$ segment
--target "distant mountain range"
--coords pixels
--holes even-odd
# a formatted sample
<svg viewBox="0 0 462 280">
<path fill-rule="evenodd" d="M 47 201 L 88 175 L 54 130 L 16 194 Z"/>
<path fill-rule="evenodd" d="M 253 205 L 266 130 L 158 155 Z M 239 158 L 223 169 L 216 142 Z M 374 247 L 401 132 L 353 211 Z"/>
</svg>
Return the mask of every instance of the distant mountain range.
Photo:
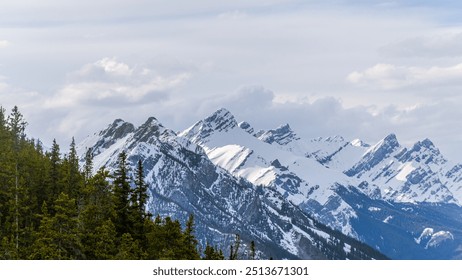
<svg viewBox="0 0 462 280">
<path fill-rule="evenodd" d="M 152 213 L 172 216 L 183 221 L 193 212 L 197 222 L 197 234 L 203 247 L 207 242 L 221 245 L 225 251 L 234 240 L 235 234 L 239 234 L 243 241 L 242 256 L 246 256 L 246 247 L 252 241 L 256 242 L 260 258 L 321 259 L 364 259 L 389 257 L 393 259 L 461 259 L 462 231 L 462 165 L 450 163 L 428 138 L 418 142 L 411 147 L 402 147 L 393 133 L 371 146 L 358 139 L 349 141 L 340 136 L 304 140 L 286 124 L 271 130 L 258 130 L 246 121 L 238 123 L 229 111 L 221 109 L 178 134 L 165 127 L 152 117 L 139 127 L 118 119 L 100 132 L 90 136 L 78 145 L 82 155 L 88 147 L 93 149 L 95 170 L 104 167 L 114 169 L 119 152 L 125 150 L 133 167 L 139 159 L 143 161 L 150 193 L 148 208 Z"/>
</svg>

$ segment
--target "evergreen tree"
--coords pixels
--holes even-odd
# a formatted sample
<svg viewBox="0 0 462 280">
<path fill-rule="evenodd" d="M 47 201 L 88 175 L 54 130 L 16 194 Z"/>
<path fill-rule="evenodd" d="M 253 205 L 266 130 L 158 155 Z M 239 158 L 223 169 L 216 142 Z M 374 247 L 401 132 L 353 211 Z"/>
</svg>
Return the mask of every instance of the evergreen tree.
<svg viewBox="0 0 462 280">
<path fill-rule="evenodd" d="M 113 257 L 117 252 L 115 248 L 117 241 L 117 237 L 116 228 L 114 224 L 116 214 L 115 213 L 113 194 L 108 180 L 109 174 L 106 170 L 101 169 L 93 177 L 89 178 L 88 182 L 83 190 L 83 207 L 79 219 L 83 252 L 87 259 L 106 259 L 105 255 Z"/>
<path fill-rule="evenodd" d="M 194 231 L 194 217 L 191 213 L 186 224 L 186 227 L 183 233 L 183 242 L 182 246 L 183 250 L 182 255 L 183 255 L 183 259 L 190 259 L 188 260 L 201 259 L 197 250 L 198 242 L 193 233 Z"/>
<path fill-rule="evenodd" d="M 256 249 L 255 242 L 252 240 L 250 244 L 250 258 L 251 260 L 255 260 L 256 256 Z"/>
<path fill-rule="evenodd" d="M 6 115 L 5 114 L 6 110 L 1 106 L 0 107 L 0 128 L 6 128 L 7 123 L 6 119 Z"/>
<path fill-rule="evenodd" d="M 47 202 L 49 205 L 53 205 L 54 202 L 59 194 L 62 190 L 60 183 L 62 177 L 60 173 L 60 167 L 62 162 L 61 161 L 60 148 L 55 139 L 53 139 L 51 150 L 52 151 L 48 154 L 50 162 L 49 177 L 49 186 L 47 196 L 48 199 Z"/>
<path fill-rule="evenodd" d="M 85 183 L 89 182 L 88 181 L 91 177 L 93 170 L 93 155 L 92 148 L 88 148 L 86 151 L 85 155 L 84 174 Z"/>
<path fill-rule="evenodd" d="M 17 106 L 14 106 L 13 110 L 8 118 L 7 123 L 9 130 L 12 134 L 13 139 L 14 143 L 15 161 L 15 180 L 14 203 L 14 208 L 12 209 L 14 212 L 14 221 L 15 235 L 16 249 L 19 250 L 19 191 L 20 193 L 19 186 L 19 162 L 18 157 L 20 145 L 21 141 L 25 139 L 25 128 L 27 124 L 24 119 Z"/>
<path fill-rule="evenodd" d="M 133 239 L 131 235 L 128 233 L 124 233 L 121 238 L 120 246 L 119 247 L 119 251 L 116 256 L 116 259 L 121 260 L 138 260 L 145 259 L 146 257 L 145 253 L 141 249 L 138 241 Z"/>
<path fill-rule="evenodd" d="M 54 224 L 52 219 L 50 216 L 46 202 L 44 202 L 42 206 L 42 212 L 40 225 L 38 230 L 36 233 L 36 238 L 34 243 L 32 247 L 32 252 L 30 256 L 31 259 L 50 260 L 56 260 L 60 259 L 60 256 L 57 244 L 55 241 L 56 237 L 56 232 L 54 228 Z"/>
<path fill-rule="evenodd" d="M 73 138 L 68 156 L 61 157 L 59 145 L 54 139 L 50 152 L 45 152 L 40 141 L 26 138 L 25 129 L 27 123 L 16 106 L 6 119 L 4 108 L 0 108 L 0 259 L 115 259 L 198 259 L 200 255 L 197 249 L 198 243 L 194 235 L 194 216 L 190 216 L 183 231 L 180 222 L 169 217 L 158 217 L 153 221 L 145 208 L 148 197 L 142 162 L 139 161 L 134 174 L 135 179 L 132 183 L 126 152 L 121 153 L 111 184 L 109 172 L 103 169 L 92 175 L 93 164 L 91 149 L 86 152 L 84 171 L 79 170 L 78 159 Z M 204 254 L 215 259 L 223 259 L 223 253 L 210 245 Z"/>
<path fill-rule="evenodd" d="M 61 193 L 55 203 L 55 215 L 53 216 L 49 213 L 45 202 L 41 212 L 43 212 L 40 225 L 33 248 L 31 258 L 36 259 L 53 259 L 57 260 L 78 259 L 82 258 L 81 245 L 78 232 L 78 224 L 76 207 L 74 199 L 70 199 L 67 194 Z"/>
<path fill-rule="evenodd" d="M 74 199 L 70 199 L 67 194 L 61 193 L 55 203 L 55 215 L 52 219 L 52 223 L 55 231 L 55 242 L 58 248 L 59 259 L 77 259 L 81 257 L 81 245 L 78 232 L 78 225 L 76 204 Z"/>
<path fill-rule="evenodd" d="M 148 198 L 147 189 L 147 185 L 144 181 L 144 172 L 142 162 L 143 161 L 139 160 L 135 172 L 135 185 L 132 193 L 131 200 L 132 209 L 131 214 L 131 219 L 133 226 L 133 238 L 140 241 L 143 247 L 146 248 L 146 242 L 144 224 L 145 226 L 145 219 L 150 216 L 146 214 L 145 207 Z"/>
<path fill-rule="evenodd" d="M 117 235 L 115 227 L 111 220 L 105 220 L 100 226 L 96 227 L 94 231 L 89 233 L 87 237 L 87 243 L 85 248 L 86 258 L 91 259 L 104 260 L 117 259 L 116 255 L 118 254 L 117 245 Z"/>
<path fill-rule="evenodd" d="M 25 129 L 27 125 L 27 123 L 24 119 L 23 115 L 19 112 L 18 106 L 14 106 L 11 113 L 8 117 L 7 121 L 7 125 L 15 140 L 17 139 L 16 145 L 17 143 L 18 145 L 19 140 L 24 140 L 25 138 Z"/>
<path fill-rule="evenodd" d="M 71 142 L 69 154 L 68 158 L 69 166 L 67 193 L 73 198 L 80 199 L 81 189 L 82 177 L 80 172 L 79 169 L 79 159 L 77 154 L 75 142 L 74 137 L 73 137 Z"/>
<path fill-rule="evenodd" d="M 241 239 L 239 234 L 236 234 L 234 244 L 230 245 L 230 253 L 229 260 L 237 260 L 238 258 L 238 254 L 240 246 Z"/>
<path fill-rule="evenodd" d="M 114 197 L 116 216 L 116 228 L 119 238 L 125 233 L 132 233 L 132 222 L 131 215 L 130 199 L 131 191 L 129 175 L 129 167 L 127 163 L 127 156 L 124 151 L 119 154 L 118 159 L 118 164 L 117 168 L 114 173 Z"/>
<path fill-rule="evenodd" d="M 215 247 L 214 247 L 207 243 L 206 247 L 204 251 L 204 255 L 203 259 L 206 260 L 224 260 L 224 256 L 222 250 L 219 250 Z"/>
</svg>

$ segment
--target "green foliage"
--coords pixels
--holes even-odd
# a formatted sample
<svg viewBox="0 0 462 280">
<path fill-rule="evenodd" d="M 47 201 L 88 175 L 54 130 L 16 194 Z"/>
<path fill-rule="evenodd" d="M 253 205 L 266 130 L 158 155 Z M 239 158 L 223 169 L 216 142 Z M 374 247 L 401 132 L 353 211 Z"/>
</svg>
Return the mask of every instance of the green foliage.
<svg viewBox="0 0 462 280">
<path fill-rule="evenodd" d="M 120 237 L 126 233 L 132 233 L 132 220 L 130 216 L 131 212 L 130 201 L 130 197 L 131 191 L 129 173 L 129 167 L 127 161 L 127 156 L 125 152 L 121 152 L 118 158 L 118 164 L 117 168 L 114 173 L 114 202 L 116 214 L 116 223 L 115 223 L 118 236 Z"/>
<path fill-rule="evenodd" d="M 201 259 L 201 253 L 198 249 L 198 242 L 194 235 L 194 215 L 190 215 L 183 229 L 179 221 L 166 217 L 157 217 L 153 220 L 152 215 L 146 212 L 146 205 L 148 197 L 142 162 L 139 161 L 132 180 L 126 152 L 120 154 L 117 168 L 113 175 L 103 169 L 93 174 L 92 150 L 86 152 L 84 169 L 80 171 L 74 138 L 67 153 L 62 156 L 59 145 L 54 139 L 50 152 L 44 152 L 41 142 L 26 138 L 25 130 L 27 123 L 16 106 L 7 118 L 4 108 L 0 108 L 0 259 L 50 259 L 54 260 L 77 259 Z M 224 259 L 222 251 L 207 245 L 203 259 Z"/>
<path fill-rule="evenodd" d="M 250 258 L 251 260 L 255 260 L 256 256 L 256 249 L 255 242 L 252 240 L 250 244 Z"/>
<path fill-rule="evenodd" d="M 203 259 L 206 260 L 224 260 L 224 255 L 222 251 L 223 250 L 218 250 L 217 248 L 207 244 L 205 249 Z"/>
</svg>

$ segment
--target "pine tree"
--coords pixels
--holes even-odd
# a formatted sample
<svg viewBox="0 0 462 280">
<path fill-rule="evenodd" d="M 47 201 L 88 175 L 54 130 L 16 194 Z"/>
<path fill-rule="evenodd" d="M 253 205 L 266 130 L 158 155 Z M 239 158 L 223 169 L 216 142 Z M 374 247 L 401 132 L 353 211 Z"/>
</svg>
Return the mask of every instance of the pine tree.
<svg viewBox="0 0 462 280">
<path fill-rule="evenodd" d="M 238 254 L 240 246 L 241 239 L 239 234 L 236 234 L 234 244 L 230 245 L 230 253 L 229 260 L 237 260 L 238 258 Z"/>
<path fill-rule="evenodd" d="M 119 247 L 119 251 L 116 256 L 115 258 L 118 260 L 138 260 L 145 259 L 146 255 L 140 247 L 139 243 L 138 241 L 133 239 L 131 235 L 128 233 L 124 233 L 121 238 L 120 246 Z"/>
<path fill-rule="evenodd" d="M 206 247 L 204 251 L 204 255 L 203 259 L 206 260 L 224 260 L 224 256 L 222 250 L 219 250 L 215 247 L 214 247 L 207 243 Z"/>
<path fill-rule="evenodd" d="M 35 235 L 36 235 L 35 241 L 32 247 L 32 251 L 30 257 L 31 259 L 50 260 L 57 260 L 61 258 L 58 251 L 58 247 L 55 241 L 56 237 L 56 232 L 54 228 L 54 224 L 48 210 L 47 204 L 45 201 L 42 206 L 41 222 L 38 230 Z"/>
<path fill-rule="evenodd" d="M 69 155 L 68 157 L 69 167 L 67 193 L 73 198 L 79 199 L 80 197 L 81 191 L 81 187 L 82 179 L 81 174 L 79 170 L 79 160 L 76 149 L 75 141 L 74 137 L 72 137 L 72 141 L 70 147 Z"/>
<path fill-rule="evenodd" d="M 92 148 L 88 148 L 86 151 L 85 155 L 84 174 L 85 182 L 86 184 L 91 177 L 93 170 L 93 155 Z"/>
<path fill-rule="evenodd" d="M 74 199 L 70 199 L 67 194 L 61 193 L 58 197 L 55 203 L 55 215 L 53 216 L 49 214 L 46 202 L 42 208 L 42 217 L 39 229 L 37 233 L 36 240 L 33 246 L 33 250 L 31 256 L 32 259 L 53 259 L 57 260 L 78 259 L 82 258 L 81 244 L 78 232 L 78 224 L 76 207 Z"/>
<path fill-rule="evenodd" d="M 8 117 L 7 121 L 7 125 L 14 138 L 17 139 L 16 144 L 19 144 L 19 140 L 24 140 L 25 138 L 25 129 L 27 125 L 27 123 L 24 119 L 23 115 L 19 112 L 18 106 L 14 106 L 11 113 Z"/>
<path fill-rule="evenodd" d="M 256 249 L 255 242 L 252 240 L 250 244 L 250 258 L 251 260 L 255 260 L 256 256 Z"/>
<path fill-rule="evenodd" d="M 194 231 L 194 217 L 191 213 L 186 224 L 186 227 L 183 233 L 183 242 L 182 246 L 183 250 L 182 255 L 182 259 L 190 259 L 188 260 L 201 259 L 197 250 L 198 242 L 193 233 Z"/>
<path fill-rule="evenodd" d="M 67 194 L 61 193 L 55 203 L 55 209 L 56 213 L 52 220 L 53 225 L 56 232 L 54 241 L 58 248 L 59 259 L 76 259 L 81 258 L 81 244 L 78 232 L 78 224 L 76 204 L 75 199 L 70 199 Z"/>
<path fill-rule="evenodd" d="M 19 250 L 19 164 L 18 157 L 20 141 L 25 139 L 25 128 L 27 124 L 24 119 L 17 106 L 14 106 L 13 110 L 8 118 L 7 123 L 9 129 L 12 134 L 14 141 L 14 148 L 16 161 L 15 162 L 15 183 L 14 206 L 14 220 L 15 235 L 16 249 Z"/>
<path fill-rule="evenodd" d="M 85 249 L 85 254 L 87 259 L 105 260 L 116 259 L 116 254 L 118 253 L 117 244 L 117 235 L 115 227 L 111 220 L 106 220 L 99 226 L 95 228 L 93 232 L 89 232 L 87 236 L 87 243 Z"/>
<path fill-rule="evenodd" d="M 131 191 L 129 175 L 129 167 L 127 163 L 127 156 L 124 151 L 119 154 L 118 160 L 118 164 L 117 168 L 114 173 L 115 178 L 114 181 L 114 197 L 116 216 L 116 223 L 115 223 L 118 235 L 120 237 L 125 233 L 132 233 L 132 224 L 130 204 L 130 199 Z"/>
<path fill-rule="evenodd" d="M 90 178 L 82 192 L 83 198 L 83 204 L 79 219 L 81 238 L 84 255 L 89 259 L 105 259 L 110 256 L 113 257 L 117 252 L 116 248 L 117 238 L 116 228 L 114 224 L 115 218 L 114 197 L 108 180 L 109 174 L 106 170 L 102 169 Z"/>
<path fill-rule="evenodd" d="M 60 148 L 55 139 L 53 139 L 51 150 L 52 151 L 48 154 L 50 162 L 49 179 L 49 186 L 47 194 L 47 203 L 52 206 L 54 202 L 59 194 L 62 190 L 60 183 L 62 177 L 60 173 L 61 157 L 60 152 Z"/>
<path fill-rule="evenodd" d="M 145 229 L 144 228 L 145 223 L 145 219 L 150 217 L 145 211 L 145 207 L 147 200 L 148 196 L 147 191 L 147 185 L 144 181 L 144 172 L 142 163 L 139 159 L 135 173 L 135 185 L 132 193 L 131 200 L 132 210 L 131 214 L 131 218 L 133 225 L 133 237 L 137 240 L 139 240 L 144 248 L 146 247 Z"/>
</svg>

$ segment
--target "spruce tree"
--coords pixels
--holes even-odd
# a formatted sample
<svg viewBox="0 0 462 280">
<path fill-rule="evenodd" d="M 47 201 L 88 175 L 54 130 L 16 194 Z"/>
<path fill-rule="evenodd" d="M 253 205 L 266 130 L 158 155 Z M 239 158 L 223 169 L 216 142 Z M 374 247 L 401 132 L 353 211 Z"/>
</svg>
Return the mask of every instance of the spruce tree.
<svg viewBox="0 0 462 280">
<path fill-rule="evenodd" d="M 115 218 L 114 198 L 108 179 L 109 175 L 108 171 L 101 169 L 95 175 L 90 178 L 82 192 L 83 198 L 82 210 L 79 217 L 81 240 L 84 254 L 87 259 L 105 259 L 112 258 L 117 252 L 116 248 L 117 238 L 116 228 L 114 224 Z"/>
<path fill-rule="evenodd" d="M 69 165 L 69 171 L 68 176 L 69 176 L 67 189 L 67 193 L 73 198 L 79 199 L 80 197 L 81 191 L 81 187 L 82 179 L 81 174 L 79 170 L 79 160 L 76 149 L 75 140 L 73 136 L 72 138 L 68 159 Z"/>
<path fill-rule="evenodd" d="M 55 139 L 53 139 L 51 150 L 52 151 L 48 154 L 50 162 L 49 177 L 49 186 L 47 196 L 47 203 L 52 206 L 54 202 L 59 194 L 62 190 L 60 185 L 60 181 L 62 181 L 62 177 L 60 171 L 61 161 L 60 148 Z"/>
<path fill-rule="evenodd" d="M 52 219 L 48 210 L 47 204 L 45 201 L 42 206 L 41 222 L 39 227 L 35 234 L 35 241 L 32 247 L 32 251 L 29 257 L 30 259 L 45 260 L 56 260 L 60 259 L 60 256 L 57 243 L 55 242 L 56 238 L 56 232 L 54 228 L 54 223 Z"/>
<path fill-rule="evenodd" d="M 12 134 L 14 142 L 15 162 L 15 182 L 14 205 L 14 221 L 15 235 L 16 249 L 19 250 L 19 190 L 19 158 L 18 154 L 19 154 L 20 145 L 21 141 L 25 139 L 25 128 L 27 124 L 19 110 L 15 105 L 12 111 L 8 118 L 7 123 L 9 130 Z"/>
<path fill-rule="evenodd" d="M 133 238 L 140 241 L 144 249 L 146 246 L 145 230 L 144 227 L 145 223 L 145 219 L 149 217 L 145 210 L 145 206 L 147 201 L 148 196 L 147 191 L 147 185 L 144 181 L 144 172 L 142 162 L 143 161 L 139 160 L 135 172 L 135 185 L 132 194 L 131 198 L 132 210 L 131 214 L 133 226 Z"/>
<path fill-rule="evenodd" d="M 187 259 L 191 260 L 198 259 L 200 258 L 199 254 L 197 250 L 198 242 L 193 233 L 194 233 L 194 217 L 191 213 L 186 223 L 186 225 L 185 229 L 183 233 L 182 256 L 183 259 Z"/>
<path fill-rule="evenodd" d="M 237 260 L 238 258 L 238 254 L 240 246 L 241 239 L 239 234 L 236 234 L 234 244 L 230 245 L 230 253 L 229 260 Z"/>
<path fill-rule="evenodd" d="M 132 233 L 132 225 L 133 225 L 131 217 L 130 200 L 131 191 L 129 173 L 129 167 L 127 161 L 127 156 L 124 150 L 119 154 L 118 159 L 118 164 L 117 168 L 114 173 L 114 200 L 116 216 L 116 223 L 115 223 L 118 235 L 120 237 L 125 233 Z"/>
<path fill-rule="evenodd" d="M 219 250 L 215 247 L 214 247 L 207 243 L 206 247 L 204 251 L 204 255 L 203 259 L 206 260 L 224 260 L 224 256 L 222 250 Z"/>
<path fill-rule="evenodd" d="M 255 260 L 256 256 L 256 249 L 255 242 L 252 240 L 250 244 L 250 258 L 251 260 Z"/>
<path fill-rule="evenodd" d="M 55 209 L 56 213 L 52 219 L 53 226 L 55 231 L 55 241 L 58 251 L 59 259 L 79 259 L 82 255 L 80 237 L 79 239 L 77 212 L 75 199 L 70 199 L 67 194 L 61 193 L 55 203 Z"/>
<path fill-rule="evenodd" d="M 91 177 L 93 170 L 93 155 L 92 148 L 88 148 L 86 151 L 85 155 L 84 174 L 85 183 L 89 182 L 88 181 Z"/>
</svg>

